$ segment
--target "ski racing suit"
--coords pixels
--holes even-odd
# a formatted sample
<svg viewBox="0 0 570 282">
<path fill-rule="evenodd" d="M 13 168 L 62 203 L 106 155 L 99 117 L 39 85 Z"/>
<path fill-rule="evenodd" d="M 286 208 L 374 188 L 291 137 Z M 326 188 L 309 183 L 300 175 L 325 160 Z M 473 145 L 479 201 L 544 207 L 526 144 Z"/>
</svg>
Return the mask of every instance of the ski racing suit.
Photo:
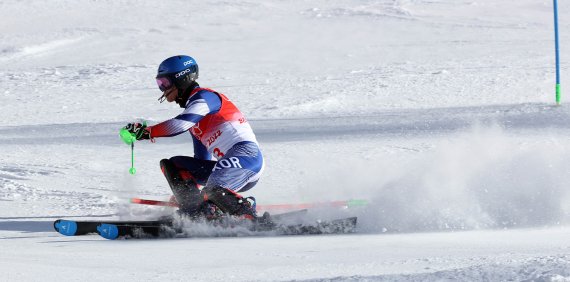
<svg viewBox="0 0 570 282">
<path fill-rule="evenodd" d="M 183 112 L 179 115 L 171 119 L 155 125 L 148 128 L 151 138 L 174 136 L 189 131 L 192 137 L 194 146 L 194 158 L 186 156 L 175 156 L 170 159 L 181 172 L 182 178 L 191 179 L 197 184 L 209 187 L 217 186 L 222 187 L 235 193 L 249 190 L 257 183 L 263 171 L 264 165 L 263 157 L 255 136 L 249 123 L 241 112 L 225 95 L 206 88 L 202 88 L 198 86 L 191 91 Z M 212 161 L 212 156 L 217 161 Z"/>
</svg>

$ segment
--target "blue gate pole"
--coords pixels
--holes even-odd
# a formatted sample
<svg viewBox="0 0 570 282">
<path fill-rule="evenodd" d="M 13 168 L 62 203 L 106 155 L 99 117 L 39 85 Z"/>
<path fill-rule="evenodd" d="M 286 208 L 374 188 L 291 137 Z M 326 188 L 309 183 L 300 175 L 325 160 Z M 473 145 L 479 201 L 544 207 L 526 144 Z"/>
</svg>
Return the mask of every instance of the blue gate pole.
<svg viewBox="0 0 570 282">
<path fill-rule="evenodd" d="M 558 21 L 558 9 L 557 0 L 553 0 L 554 12 L 554 20 L 555 38 L 555 42 L 556 64 L 556 105 L 560 105 L 561 92 L 560 79 L 560 68 L 559 47 L 559 42 Z"/>
</svg>

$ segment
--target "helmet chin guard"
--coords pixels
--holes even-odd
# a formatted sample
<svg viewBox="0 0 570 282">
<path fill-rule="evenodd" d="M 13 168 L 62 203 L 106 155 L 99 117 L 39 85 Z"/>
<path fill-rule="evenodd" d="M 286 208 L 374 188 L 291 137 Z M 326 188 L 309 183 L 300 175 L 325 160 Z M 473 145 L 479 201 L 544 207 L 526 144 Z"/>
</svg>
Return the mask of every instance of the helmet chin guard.
<svg viewBox="0 0 570 282">
<path fill-rule="evenodd" d="M 182 108 L 185 108 L 191 92 L 192 92 L 192 90 L 199 86 L 197 82 L 193 81 L 190 85 L 184 89 L 182 89 L 178 88 L 178 91 L 177 96 L 175 100 L 178 105 Z"/>
</svg>

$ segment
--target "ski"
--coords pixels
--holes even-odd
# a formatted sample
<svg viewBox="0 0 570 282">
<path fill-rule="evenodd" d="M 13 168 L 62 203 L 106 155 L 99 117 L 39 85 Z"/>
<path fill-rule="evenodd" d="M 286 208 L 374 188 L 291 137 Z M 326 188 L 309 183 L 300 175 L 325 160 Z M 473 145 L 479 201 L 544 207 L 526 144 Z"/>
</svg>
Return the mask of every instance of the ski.
<svg viewBox="0 0 570 282">
<path fill-rule="evenodd" d="M 328 234 L 340 234 L 353 233 L 356 229 L 357 221 L 357 217 L 350 217 L 328 221 L 319 221 L 314 224 L 302 224 L 286 225 L 280 226 L 277 230 L 278 234 L 283 235 L 305 235 Z"/>
<path fill-rule="evenodd" d="M 79 221 L 71 220 L 59 219 L 54 222 L 54 229 L 59 233 L 66 236 L 78 236 L 97 233 L 97 229 L 100 224 L 105 223 L 123 225 L 123 224 L 146 225 L 153 225 L 160 224 L 156 222 L 164 222 L 164 220 L 160 221 L 119 221 L 115 220 L 105 221 Z"/>
<path fill-rule="evenodd" d="M 364 206 L 368 205 L 366 200 L 353 199 L 351 200 L 336 201 L 324 202 L 304 203 L 294 204 L 275 204 L 257 205 L 257 210 L 279 210 L 302 209 L 315 208 L 332 207 L 351 208 L 353 207 Z M 178 207 L 178 204 L 176 202 L 168 201 L 163 201 L 146 199 L 138 198 L 131 198 L 130 202 L 136 204 L 149 205 L 171 207 Z"/>
<path fill-rule="evenodd" d="M 256 221 L 242 220 L 237 220 L 229 218 L 224 218 L 205 223 L 224 228 L 233 228 L 237 226 L 243 226 L 254 232 L 271 232 L 276 235 L 298 235 L 321 234 L 338 234 L 355 232 L 357 221 L 357 217 L 351 217 L 327 221 L 318 221 L 314 223 L 297 223 L 309 211 L 306 209 L 298 210 L 270 216 L 266 213 Z M 179 226 L 175 226 L 174 217 L 165 217 L 158 220 L 140 221 L 101 220 L 95 221 L 79 221 L 59 219 L 54 222 L 54 229 L 62 235 L 71 236 L 77 236 L 91 234 L 95 233 L 106 239 L 114 239 L 127 237 L 134 238 L 173 237 L 183 232 Z"/>
<path fill-rule="evenodd" d="M 171 226 L 172 223 L 166 223 L 161 221 L 157 221 L 150 224 L 131 224 L 133 223 L 122 224 L 102 223 L 97 226 L 97 232 L 101 237 L 112 240 L 121 237 L 132 237 L 136 238 L 153 237 L 157 237 L 165 234 L 165 229 Z"/>
<path fill-rule="evenodd" d="M 299 210 L 291 211 L 277 214 L 275 215 L 271 215 L 271 218 L 275 221 L 283 221 L 289 219 L 295 219 L 304 215 L 308 213 L 308 209 L 301 209 Z"/>
<path fill-rule="evenodd" d="M 355 232 L 357 221 L 356 217 L 345 218 L 328 221 L 319 221 L 313 224 L 277 224 L 264 226 L 264 224 L 260 225 L 254 223 L 249 230 L 261 232 L 275 232 L 276 235 L 305 235 L 328 234 L 342 234 Z M 140 225 L 130 224 L 126 225 L 116 224 L 102 224 L 97 228 L 100 236 L 106 239 L 114 240 L 120 238 L 142 238 L 165 237 L 173 237 L 177 231 L 171 228 L 167 225 Z"/>
<path fill-rule="evenodd" d="M 98 233 L 98 227 L 102 224 L 109 224 L 119 226 L 125 226 L 132 225 L 149 227 L 150 226 L 171 225 L 173 220 L 172 218 L 165 218 L 160 220 L 138 221 L 105 220 L 83 221 L 60 219 L 54 221 L 54 229 L 61 234 L 67 236 L 78 236 Z M 299 210 L 273 215 L 272 218 L 278 220 L 282 220 L 286 218 L 300 216 L 307 213 L 307 209 Z"/>
<path fill-rule="evenodd" d="M 141 238 L 167 236 L 171 237 L 177 233 L 174 227 L 173 220 L 170 221 L 162 220 L 156 221 L 136 222 L 101 223 L 96 228 L 97 232 L 101 237 L 112 240 L 123 237 Z M 253 231 L 269 231 L 274 229 L 274 222 L 292 220 L 306 214 L 309 210 L 303 209 L 304 210 L 293 211 L 271 216 L 271 222 L 264 222 L 262 217 L 258 224 L 254 224 L 249 228 Z M 232 224 L 236 224 L 238 222 L 234 222 L 226 226 L 226 228 L 231 228 Z M 214 224 L 223 225 L 224 223 L 217 222 Z M 292 228 L 297 226 L 293 225 Z"/>
</svg>

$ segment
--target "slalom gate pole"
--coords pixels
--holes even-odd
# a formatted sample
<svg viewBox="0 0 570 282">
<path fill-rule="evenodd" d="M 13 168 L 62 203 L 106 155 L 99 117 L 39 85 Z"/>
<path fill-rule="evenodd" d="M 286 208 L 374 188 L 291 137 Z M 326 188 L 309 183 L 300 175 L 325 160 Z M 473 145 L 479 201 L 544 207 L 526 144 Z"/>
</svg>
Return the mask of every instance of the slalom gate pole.
<svg viewBox="0 0 570 282">
<path fill-rule="evenodd" d="M 310 203 L 288 204 L 275 204 L 257 205 L 257 210 L 288 210 L 297 209 L 320 208 L 330 207 L 347 208 L 364 207 L 368 205 L 368 201 L 361 199 L 352 199 L 350 200 L 340 201 L 318 202 Z M 136 198 L 131 198 L 129 202 L 136 204 L 148 205 L 161 206 L 174 207 L 178 207 L 178 204 L 176 202 L 155 200 Z"/>
<path fill-rule="evenodd" d="M 557 0 L 553 0 L 554 14 L 554 21 L 555 41 L 555 45 L 556 67 L 556 104 L 560 106 L 561 100 L 561 95 L 560 74 L 560 68 L 559 47 L 559 41 L 558 20 L 558 9 Z"/>
</svg>

